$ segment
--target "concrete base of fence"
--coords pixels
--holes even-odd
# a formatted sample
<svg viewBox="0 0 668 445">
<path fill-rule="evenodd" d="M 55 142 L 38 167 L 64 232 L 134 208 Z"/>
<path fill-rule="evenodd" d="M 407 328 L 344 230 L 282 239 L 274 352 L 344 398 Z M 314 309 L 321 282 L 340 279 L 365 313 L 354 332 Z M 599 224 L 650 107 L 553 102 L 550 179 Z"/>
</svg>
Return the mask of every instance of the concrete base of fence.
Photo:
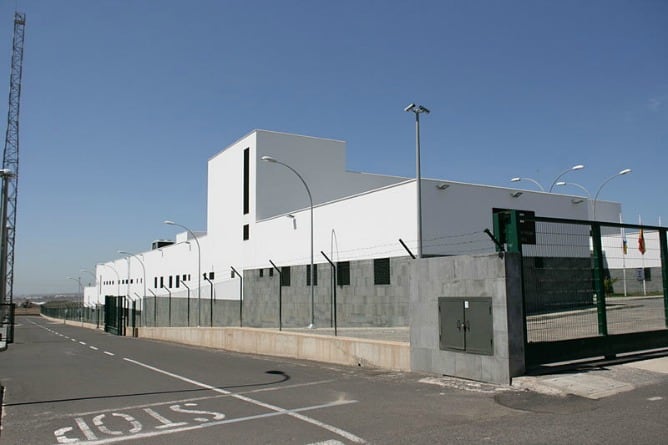
<svg viewBox="0 0 668 445">
<path fill-rule="evenodd" d="M 72 326 L 82 327 L 90 329 L 97 329 L 104 330 L 104 326 L 102 325 L 98 328 L 95 323 L 91 323 L 74 320 L 65 320 L 46 316 L 42 314 L 41 317 L 52 322 L 57 323 L 64 324 Z"/>
<path fill-rule="evenodd" d="M 410 343 L 343 337 L 335 337 L 264 329 L 231 327 L 193 328 L 144 327 L 139 329 L 139 337 L 155 339 L 192 345 L 216 348 L 237 352 L 284 357 L 353 366 L 360 366 L 405 371 L 410 371 Z"/>
</svg>

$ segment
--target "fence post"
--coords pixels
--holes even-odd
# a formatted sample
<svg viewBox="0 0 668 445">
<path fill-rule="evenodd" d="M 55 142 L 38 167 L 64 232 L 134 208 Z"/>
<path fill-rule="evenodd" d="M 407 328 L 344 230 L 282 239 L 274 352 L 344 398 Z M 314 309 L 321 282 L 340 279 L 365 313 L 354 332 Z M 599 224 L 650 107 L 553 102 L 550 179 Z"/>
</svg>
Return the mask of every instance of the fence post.
<svg viewBox="0 0 668 445">
<path fill-rule="evenodd" d="M 277 271 L 279 280 L 279 302 L 278 306 L 279 318 L 279 331 L 282 331 L 282 277 L 282 273 L 280 269 L 272 262 L 274 261 L 269 260 L 269 261 L 275 270 Z"/>
<path fill-rule="evenodd" d="M 596 300 L 598 320 L 598 331 L 599 335 L 608 335 L 607 324 L 607 318 L 605 300 L 605 284 L 603 256 L 601 237 L 601 227 L 599 222 L 592 221 L 591 229 L 593 250 L 594 272 L 594 291 L 596 296 Z"/>
<path fill-rule="evenodd" d="M 668 326 L 668 252 L 667 229 L 660 229 L 659 233 L 660 241 L 661 262 L 662 272 L 663 289 L 664 305 L 664 321 L 667 328 Z"/>
</svg>

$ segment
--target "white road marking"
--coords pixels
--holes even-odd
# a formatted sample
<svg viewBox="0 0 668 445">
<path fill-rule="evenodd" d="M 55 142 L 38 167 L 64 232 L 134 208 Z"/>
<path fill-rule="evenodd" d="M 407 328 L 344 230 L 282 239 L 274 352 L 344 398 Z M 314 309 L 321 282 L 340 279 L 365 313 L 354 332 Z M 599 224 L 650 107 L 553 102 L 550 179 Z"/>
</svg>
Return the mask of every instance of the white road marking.
<svg viewBox="0 0 668 445">
<path fill-rule="evenodd" d="M 183 432 L 206 428 L 215 426 L 242 422 L 261 419 L 283 415 L 293 415 L 299 412 L 357 403 L 356 401 L 338 401 L 321 405 L 299 408 L 291 410 L 284 410 L 249 416 L 244 417 L 204 423 L 166 430 L 146 432 L 129 436 L 120 436 L 98 440 L 84 441 L 62 437 L 65 433 L 72 430 L 72 427 L 58 429 L 55 433 L 60 443 L 69 443 L 76 442 L 81 445 L 103 445 L 111 443 L 149 438 L 163 435 Z M 368 443 L 362 439 L 357 438 L 357 443 Z M 60 441 L 62 439 L 68 441 Z"/>
<path fill-rule="evenodd" d="M 79 341 L 80 344 L 85 345 L 86 345 L 86 343 L 82 341 Z"/>
<path fill-rule="evenodd" d="M 650 401 L 658 401 L 663 400 L 663 397 L 657 396 L 653 397 L 651 397 L 646 400 Z"/>
<path fill-rule="evenodd" d="M 155 428 L 158 429 L 163 429 L 176 427 L 180 426 L 187 425 L 187 422 L 180 422 L 176 423 L 171 421 L 150 408 L 145 408 L 144 411 L 151 416 L 163 424 Z"/>
<path fill-rule="evenodd" d="M 291 411 L 238 394 L 234 394 L 229 391 L 222 389 L 181 376 L 125 357 L 124 360 L 142 367 L 206 389 L 233 397 L 240 400 L 274 411 L 280 414 L 285 414 L 329 431 L 356 443 L 367 443 L 365 440 L 353 434 L 341 429 L 309 417 L 299 414 L 296 409 Z"/>
<path fill-rule="evenodd" d="M 104 351 L 104 354 L 111 356 L 113 356 L 116 354 L 106 351 Z"/>
<path fill-rule="evenodd" d="M 76 416 L 86 416 L 104 413 L 110 413 L 114 411 L 124 411 L 177 404 L 181 403 L 188 405 L 188 403 L 219 398 L 230 397 L 227 395 L 221 394 L 221 395 L 197 397 L 178 400 L 173 400 L 165 402 L 157 402 L 148 404 L 134 405 L 118 408 L 112 410 L 108 409 L 90 411 L 72 414 Z M 279 387 L 269 388 L 260 388 L 244 392 L 243 394 L 249 394 L 263 392 L 279 391 L 289 389 L 300 388 L 306 386 L 320 385 L 321 384 L 331 383 L 335 380 L 328 379 L 330 380 L 325 380 L 289 385 L 283 385 Z M 57 416 L 60 417 L 72 417 L 69 415 L 64 416 Z"/>
<path fill-rule="evenodd" d="M 341 442 L 336 440 L 328 440 L 326 441 L 319 442 L 308 444 L 309 445 L 346 445 Z"/>
<path fill-rule="evenodd" d="M 89 346 L 90 349 L 95 350 L 97 351 L 98 349 L 97 347 L 93 346 Z"/>
<path fill-rule="evenodd" d="M 83 419 L 78 417 L 75 420 L 80 429 L 88 440 L 95 440 L 98 438 L 97 437 L 88 426 Z"/>
</svg>

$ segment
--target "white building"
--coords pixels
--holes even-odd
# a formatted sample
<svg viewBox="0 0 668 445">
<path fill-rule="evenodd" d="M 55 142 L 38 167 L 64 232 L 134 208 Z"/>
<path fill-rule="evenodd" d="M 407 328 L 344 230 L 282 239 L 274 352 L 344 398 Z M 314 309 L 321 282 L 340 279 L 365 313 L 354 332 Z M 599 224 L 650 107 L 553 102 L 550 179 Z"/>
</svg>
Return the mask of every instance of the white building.
<svg viewBox="0 0 668 445">
<path fill-rule="evenodd" d="M 415 179 L 346 171 L 346 148 L 344 142 L 261 130 L 256 130 L 231 145 L 208 161 L 207 232 L 184 232 L 177 235 L 175 243 L 124 258 L 97 265 L 97 286 L 85 289 L 85 300 L 88 305 L 104 302 L 104 295 L 126 295 L 134 301 L 146 295 L 185 297 L 188 288 L 195 296 L 199 285 L 204 296 L 208 294 L 210 283 L 200 277 L 212 278 L 216 299 L 239 299 L 238 280 L 231 275 L 232 267 L 243 274 L 244 269 L 270 268 L 270 260 L 280 266 L 309 264 L 310 260 L 310 207 L 307 193 L 298 176 L 283 165 L 262 161 L 262 156 L 270 156 L 298 171 L 310 189 L 314 205 L 313 240 L 316 263 L 325 263 L 321 250 L 335 261 L 343 261 L 408 255 L 400 239 L 415 253 L 417 244 L 417 207 Z M 431 179 L 422 179 L 423 232 L 423 255 L 444 255 L 491 252 L 495 246 L 483 231 L 493 228 L 493 209 L 517 209 L 535 211 L 536 215 L 584 220 L 590 219 L 591 201 L 574 196 Z M 621 210 L 619 203 L 598 201 L 596 215 L 598 220 L 616 221 Z"/>
</svg>

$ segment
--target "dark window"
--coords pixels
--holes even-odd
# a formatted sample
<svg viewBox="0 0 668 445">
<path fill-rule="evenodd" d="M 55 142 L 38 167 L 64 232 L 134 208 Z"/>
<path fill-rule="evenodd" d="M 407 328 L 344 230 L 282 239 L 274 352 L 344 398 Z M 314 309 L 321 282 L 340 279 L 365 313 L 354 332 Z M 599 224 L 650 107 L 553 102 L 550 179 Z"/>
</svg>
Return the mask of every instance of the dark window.
<svg viewBox="0 0 668 445">
<path fill-rule="evenodd" d="M 230 278 L 233 279 L 234 279 L 236 274 L 235 274 L 234 270 L 231 270 L 230 274 Z"/>
<path fill-rule="evenodd" d="M 374 259 L 374 285 L 390 285 L 390 258 L 383 258 L 381 259 Z"/>
<path fill-rule="evenodd" d="M 291 272 L 290 266 L 283 266 L 281 269 L 281 273 L 280 278 L 281 282 L 281 286 L 290 286 L 291 282 L 291 276 L 290 272 Z"/>
<path fill-rule="evenodd" d="M 350 264 L 349 260 L 344 262 L 337 262 L 337 285 L 342 286 L 346 285 L 350 285 Z"/>
<path fill-rule="evenodd" d="M 164 286 L 164 277 L 160 277 L 160 288 L 163 288 Z"/>
<path fill-rule="evenodd" d="M 130 282 L 130 284 L 134 284 L 133 281 L 134 283 L 134 279 L 131 279 Z"/>
<path fill-rule="evenodd" d="M 262 268 L 260 269 L 259 270 L 259 277 L 263 277 L 264 275 L 264 269 Z"/>
<path fill-rule="evenodd" d="M 171 290 L 173 283 L 173 277 L 171 276 L 169 276 L 168 282 L 168 286 Z"/>
<path fill-rule="evenodd" d="M 243 214 L 249 214 L 249 201 L 250 167 L 249 148 L 245 148 L 243 155 Z"/>
<path fill-rule="evenodd" d="M 306 272 L 307 276 L 306 278 L 307 286 L 311 286 L 311 281 L 310 264 L 306 266 Z M 317 264 L 314 264 L 313 277 L 314 281 L 314 285 L 317 286 L 318 284 L 318 273 Z"/>
<path fill-rule="evenodd" d="M 175 287 L 178 288 L 180 287 L 180 277 L 181 276 L 177 275 L 175 277 Z"/>
<path fill-rule="evenodd" d="M 213 272 L 209 272 L 209 280 L 213 280 L 215 276 L 215 273 Z"/>
<path fill-rule="evenodd" d="M 243 227 L 243 240 L 248 240 L 249 238 L 249 226 L 250 225 L 246 224 Z"/>
<path fill-rule="evenodd" d="M 275 269 L 271 268 L 269 270 L 269 276 L 272 277 L 274 276 L 274 270 Z"/>
</svg>

